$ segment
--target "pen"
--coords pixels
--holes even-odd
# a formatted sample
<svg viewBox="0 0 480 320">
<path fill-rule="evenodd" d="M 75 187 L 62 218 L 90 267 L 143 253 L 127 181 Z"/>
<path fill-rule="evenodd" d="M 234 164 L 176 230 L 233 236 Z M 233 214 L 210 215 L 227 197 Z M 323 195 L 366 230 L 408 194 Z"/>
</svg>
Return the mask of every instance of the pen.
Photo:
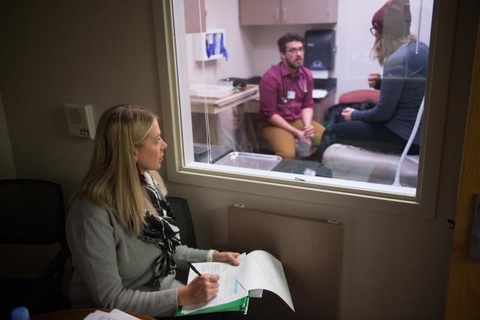
<svg viewBox="0 0 480 320">
<path fill-rule="evenodd" d="M 191 262 L 187 262 L 191 269 L 199 276 L 203 275 L 195 268 Z"/>
</svg>

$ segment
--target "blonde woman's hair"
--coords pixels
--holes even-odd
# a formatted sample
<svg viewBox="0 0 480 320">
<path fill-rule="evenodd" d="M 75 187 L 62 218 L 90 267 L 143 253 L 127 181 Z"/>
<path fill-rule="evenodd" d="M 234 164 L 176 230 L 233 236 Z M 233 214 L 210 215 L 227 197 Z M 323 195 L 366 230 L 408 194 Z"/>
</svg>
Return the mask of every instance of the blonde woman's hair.
<svg viewBox="0 0 480 320">
<path fill-rule="evenodd" d="M 150 202 L 140 182 L 139 173 L 134 156 L 134 147 L 141 147 L 149 134 L 153 122 L 158 120 L 157 116 L 151 111 L 141 106 L 127 105 L 119 105 L 110 108 L 104 112 L 100 119 L 97 128 L 93 155 L 86 174 L 75 197 L 88 199 L 97 205 L 112 211 L 118 220 L 122 224 L 126 231 L 134 235 L 140 234 L 144 221 L 145 209 L 152 210 Z"/>
<path fill-rule="evenodd" d="M 373 59 L 377 59 L 380 65 L 383 66 L 387 58 L 393 53 L 401 46 L 408 43 L 417 41 L 417 37 L 411 34 L 407 36 L 401 38 L 385 34 L 383 34 L 380 30 L 376 30 L 375 41 L 371 51 L 371 56 Z"/>
</svg>

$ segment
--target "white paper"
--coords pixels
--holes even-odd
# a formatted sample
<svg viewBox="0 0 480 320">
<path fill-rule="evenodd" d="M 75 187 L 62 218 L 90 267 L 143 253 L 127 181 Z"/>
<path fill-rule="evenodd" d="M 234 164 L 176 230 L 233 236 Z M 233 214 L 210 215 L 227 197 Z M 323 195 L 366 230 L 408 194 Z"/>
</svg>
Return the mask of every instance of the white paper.
<svg viewBox="0 0 480 320">
<path fill-rule="evenodd" d="M 89 314 L 88 316 L 83 319 L 85 320 L 105 320 L 112 319 L 107 316 L 109 316 L 107 312 L 97 310 L 97 311 L 94 312 Z"/>
<path fill-rule="evenodd" d="M 243 254 L 239 257 L 240 261 L 240 266 L 234 267 L 231 268 L 232 275 L 238 280 L 245 289 L 249 290 L 263 289 L 268 290 L 276 294 L 283 299 L 292 310 L 295 311 L 288 286 L 285 276 L 282 264 L 281 262 L 268 252 L 260 250 L 250 252 L 249 254 Z"/>
<path fill-rule="evenodd" d="M 122 320 L 138 320 L 140 319 L 129 314 L 118 309 L 114 309 L 110 311 L 110 315 L 116 317 L 113 319 Z"/>
<path fill-rule="evenodd" d="M 263 294 L 263 289 L 253 289 L 255 290 L 250 290 L 249 293 L 249 297 L 252 298 L 262 298 Z"/>
<path fill-rule="evenodd" d="M 312 70 L 312 74 L 314 79 L 327 79 L 329 75 L 329 71 L 327 70 Z"/>
<path fill-rule="evenodd" d="M 314 99 L 318 99 L 323 98 L 327 95 L 328 91 L 324 89 L 313 89 L 312 96 Z"/>
<path fill-rule="evenodd" d="M 89 314 L 88 316 L 83 319 L 85 320 L 139 320 L 139 318 L 133 316 L 118 309 L 114 309 L 109 312 L 98 310 L 94 312 Z"/>
<path fill-rule="evenodd" d="M 209 263 L 193 263 L 194 267 L 202 274 L 206 273 L 213 274 L 218 274 L 220 277 L 218 281 L 219 285 L 219 291 L 216 297 L 206 303 L 200 304 L 183 306 L 182 311 L 185 314 L 193 312 L 197 310 L 220 305 L 240 299 L 244 297 L 248 296 L 248 291 L 243 288 L 237 280 L 232 275 L 229 271 L 232 267 L 231 264 L 215 262 Z M 190 270 L 187 282 L 190 283 L 198 275 Z"/>
</svg>

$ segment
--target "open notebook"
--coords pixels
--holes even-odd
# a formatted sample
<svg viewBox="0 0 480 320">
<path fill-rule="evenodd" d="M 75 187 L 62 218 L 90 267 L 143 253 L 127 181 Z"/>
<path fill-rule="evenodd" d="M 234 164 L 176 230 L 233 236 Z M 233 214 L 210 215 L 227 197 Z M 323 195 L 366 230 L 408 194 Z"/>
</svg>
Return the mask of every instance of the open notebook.
<svg viewBox="0 0 480 320">
<path fill-rule="evenodd" d="M 219 274 L 219 293 L 215 298 L 204 304 L 185 306 L 177 311 L 176 315 L 179 316 L 190 314 L 229 311 L 236 311 L 247 313 L 248 310 L 249 298 L 254 297 L 261 297 L 264 290 L 268 290 L 276 294 L 283 299 L 286 304 L 294 311 L 294 308 L 290 293 L 281 262 L 268 252 L 261 250 L 256 250 L 248 254 L 244 253 L 239 256 L 240 266 L 233 266 L 229 264 L 216 262 L 194 263 L 194 267 L 201 273 Z M 198 275 L 192 270 L 189 271 L 188 282 L 192 281 Z"/>
</svg>

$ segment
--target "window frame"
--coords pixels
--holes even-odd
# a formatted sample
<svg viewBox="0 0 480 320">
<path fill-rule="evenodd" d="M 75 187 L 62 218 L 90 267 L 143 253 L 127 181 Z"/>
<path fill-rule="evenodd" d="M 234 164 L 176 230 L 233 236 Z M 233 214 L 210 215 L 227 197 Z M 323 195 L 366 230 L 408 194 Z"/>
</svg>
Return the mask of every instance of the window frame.
<svg viewBox="0 0 480 320">
<path fill-rule="evenodd" d="M 455 25 L 455 16 L 447 13 L 456 11 L 456 0 L 434 0 L 429 63 L 423 120 L 422 137 L 422 147 L 419 164 L 418 183 L 415 196 L 406 196 L 377 192 L 359 191 L 352 188 L 337 186 L 312 184 L 307 181 L 287 180 L 255 176 L 250 174 L 241 174 L 200 166 L 184 166 L 184 144 L 182 136 L 181 112 L 185 112 L 181 107 L 181 99 L 177 69 L 176 56 L 182 57 L 182 53 L 176 51 L 174 21 L 173 0 L 166 1 L 153 1 L 153 9 L 162 110 L 162 130 L 170 147 L 166 151 L 166 170 L 168 181 L 172 182 L 200 187 L 227 190 L 240 194 L 252 194 L 274 198 L 281 198 L 314 203 L 321 205 L 339 206 L 357 211 L 376 211 L 422 218 L 434 218 L 437 198 L 442 147 L 448 97 L 448 87 L 454 35 L 454 29 L 449 26 Z M 177 32 L 182 32 L 181 27 Z"/>
</svg>

